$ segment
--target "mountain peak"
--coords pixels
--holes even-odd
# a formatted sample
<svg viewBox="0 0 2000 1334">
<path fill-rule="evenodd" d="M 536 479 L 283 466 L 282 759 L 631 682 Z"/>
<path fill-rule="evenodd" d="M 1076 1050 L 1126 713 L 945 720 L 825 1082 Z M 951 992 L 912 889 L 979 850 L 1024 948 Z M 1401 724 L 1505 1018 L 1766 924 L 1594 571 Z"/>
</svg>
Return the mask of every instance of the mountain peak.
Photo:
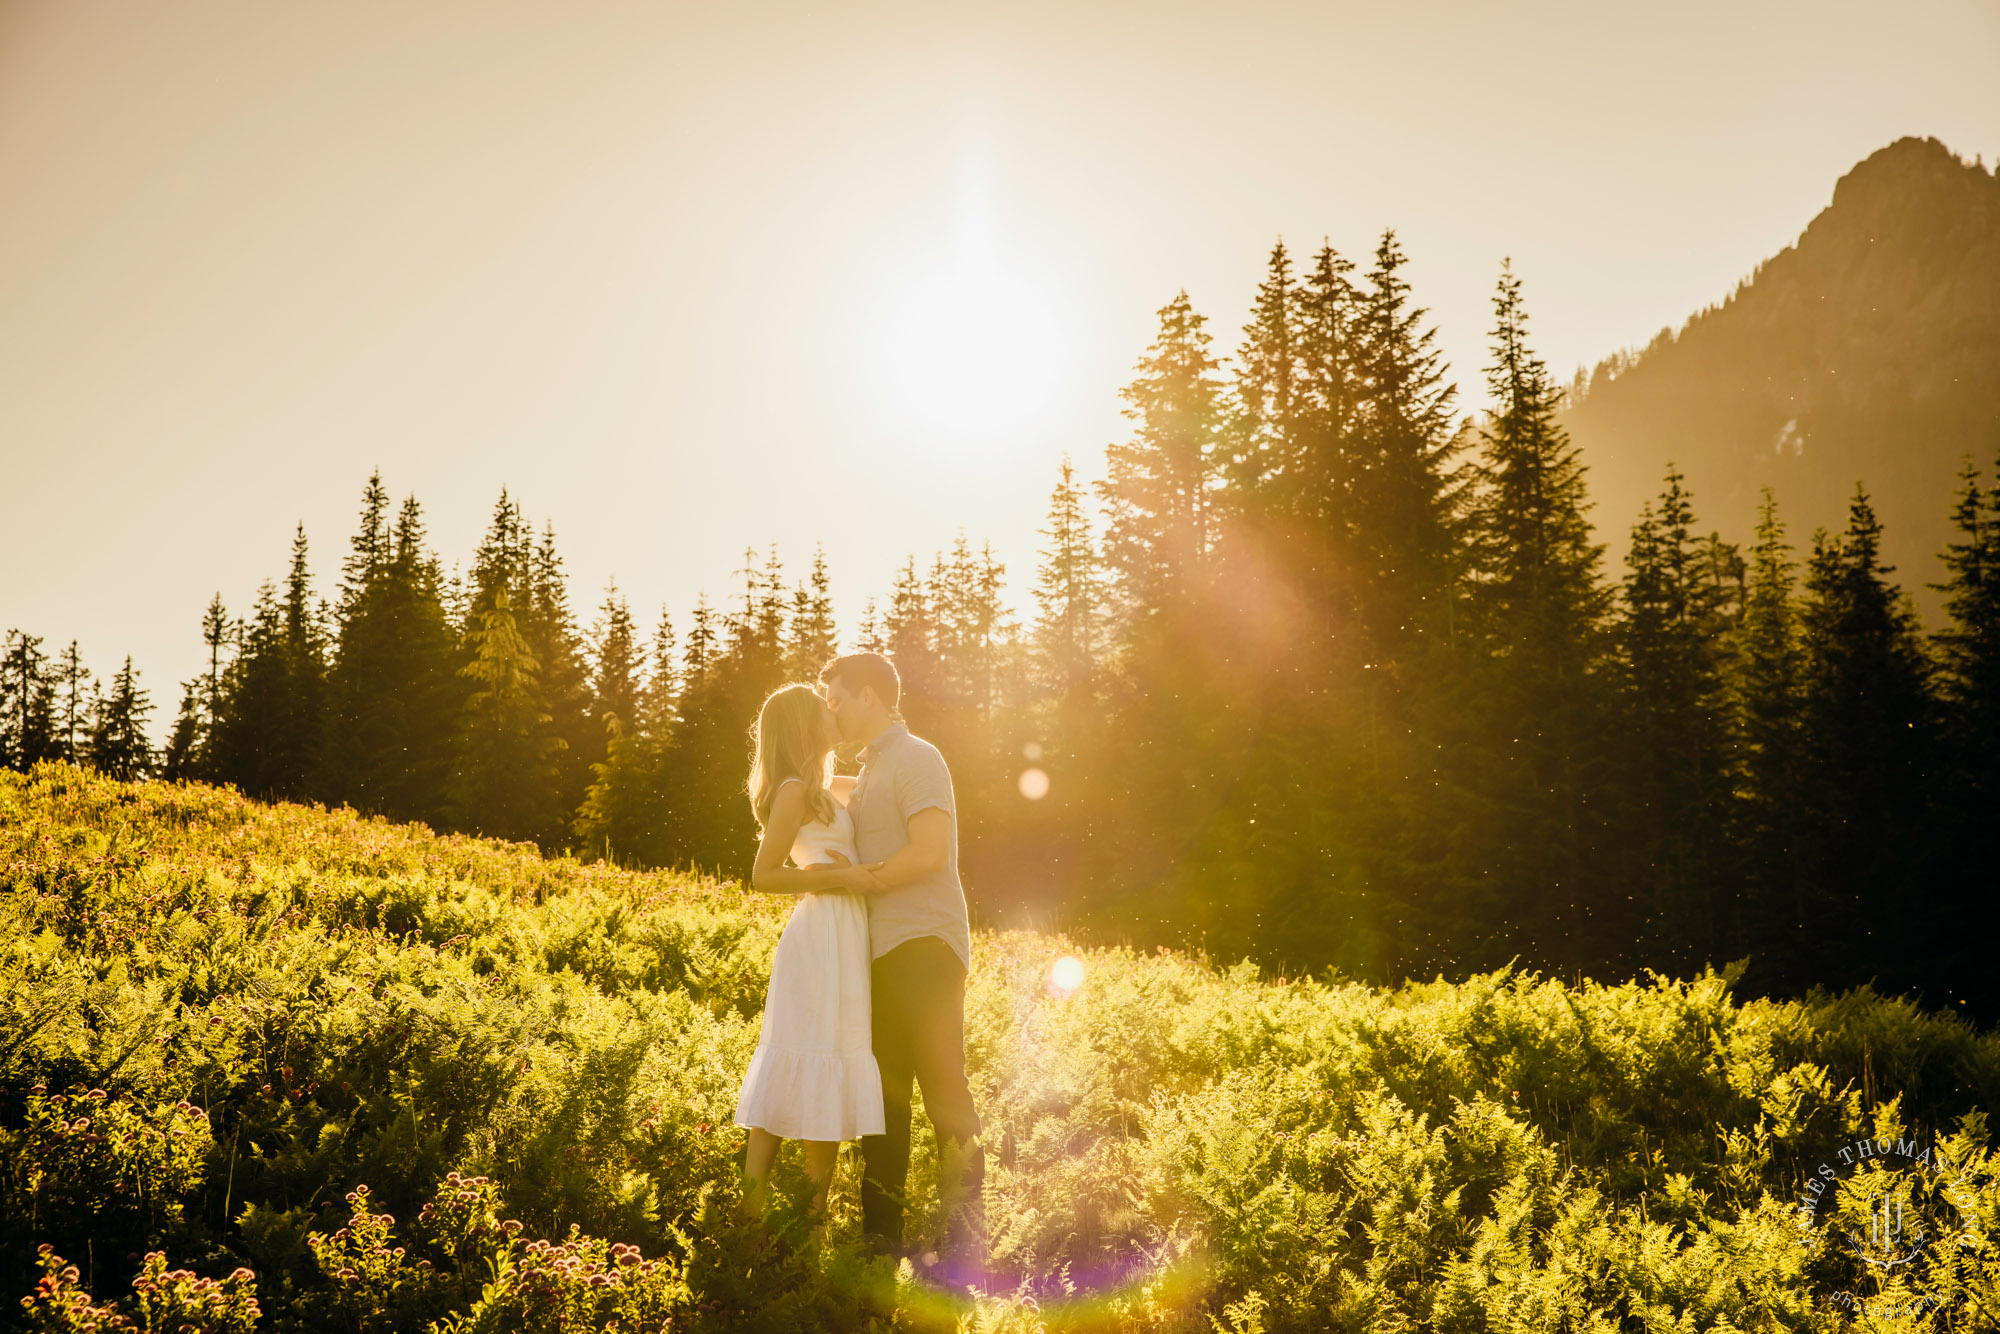
<svg viewBox="0 0 2000 1334">
<path fill-rule="evenodd" d="M 1983 166 L 1961 159 L 1937 138 L 1905 136 L 1869 155 L 1841 177 L 1834 187 L 1832 207 L 1851 207 L 1871 196 L 1886 196 L 1949 187 L 1954 180 L 1967 176 L 1989 178 Z"/>
<path fill-rule="evenodd" d="M 1966 454 L 1991 467 L 2000 451 L 2000 178 L 1932 138 L 1904 137 L 1871 154 L 1839 179 L 1826 206 L 1793 244 L 1766 261 L 1726 302 L 1693 316 L 1679 333 L 1601 366 L 1565 417 L 1593 470 L 1599 515 L 1616 530 L 1655 492 L 1670 461 L 1685 471 L 1704 520 L 1733 538 L 1748 533 L 1761 487 L 1770 486 L 1796 539 L 1819 526 L 1839 528 L 1857 482 L 1868 487 L 1887 526 L 1890 552 L 1913 593 L 1935 575 L 1957 470 Z"/>
</svg>

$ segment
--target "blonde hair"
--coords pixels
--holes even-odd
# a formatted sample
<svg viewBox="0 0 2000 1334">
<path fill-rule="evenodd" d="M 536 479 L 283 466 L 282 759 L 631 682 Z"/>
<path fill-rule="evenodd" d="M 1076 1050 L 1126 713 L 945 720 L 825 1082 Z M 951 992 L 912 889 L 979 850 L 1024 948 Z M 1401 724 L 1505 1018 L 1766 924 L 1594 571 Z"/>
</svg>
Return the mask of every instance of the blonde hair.
<svg viewBox="0 0 2000 1334">
<path fill-rule="evenodd" d="M 786 779 L 799 779 L 804 786 L 809 820 L 831 822 L 835 817 L 835 804 L 827 787 L 833 771 L 833 743 L 824 700 L 808 685 L 792 684 L 775 689 L 764 701 L 755 729 L 755 751 L 746 788 L 761 837 L 778 789 Z"/>
</svg>

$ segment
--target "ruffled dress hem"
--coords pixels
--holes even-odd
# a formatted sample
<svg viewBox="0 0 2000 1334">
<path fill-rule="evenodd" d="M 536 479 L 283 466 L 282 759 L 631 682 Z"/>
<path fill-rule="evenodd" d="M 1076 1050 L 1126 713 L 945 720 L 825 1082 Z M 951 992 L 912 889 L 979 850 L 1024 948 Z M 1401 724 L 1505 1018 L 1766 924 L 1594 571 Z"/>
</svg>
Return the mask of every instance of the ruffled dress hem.
<svg viewBox="0 0 2000 1334">
<path fill-rule="evenodd" d="M 782 1138 L 840 1142 L 884 1133 L 886 1128 L 879 1067 L 872 1051 L 831 1052 L 791 1050 L 761 1043 L 754 1053 L 744 1079 L 735 1115 L 736 1126 L 763 1129 Z"/>
</svg>

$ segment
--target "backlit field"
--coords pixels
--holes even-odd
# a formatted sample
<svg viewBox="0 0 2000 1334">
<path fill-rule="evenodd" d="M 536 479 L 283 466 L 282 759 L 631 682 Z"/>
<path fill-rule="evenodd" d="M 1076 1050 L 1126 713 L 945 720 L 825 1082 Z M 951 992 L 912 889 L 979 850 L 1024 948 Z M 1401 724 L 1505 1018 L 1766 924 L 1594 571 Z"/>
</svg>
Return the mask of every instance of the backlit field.
<svg viewBox="0 0 2000 1334">
<path fill-rule="evenodd" d="M 1864 1320 L 1881 1329 L 2000 1325 L 1999 1204 L 1982 1113 L 2000 1091 L 2000 1043 L 1958 1022 L 1864 993 L 1793 1003 L 1735 1002 L 1722 976 L 1609 986 L 1500 974 L 1386 990 L 1019 934 L 977 933 L 967 1036 L 990 1151 L 989 1206 L 1001 1294 L 958 1305 L 856 1256 L 855 1151 L 843 1152 L 832 1236 L 815 1246 L 780 1212 L 768 1235 L 733 1222 L 740 1134 L 729 1123 L 786 905 L 707 878 L 541 859 L 534 851 L 189 786 L 115 783 L 66 766 L 0 776 L 0 1261 L 9 1321 L 40 1329 L 94 1329 L 108 1305 L 153 1330 L 623 1329 L 1670 1330 L 1828 1329 L 1927 1294 L 1936 1309 Z M 1871 1268 L 1845 1236 L 1866 1233 L 1888 1173 L 1926 1239 L 1907 1262 Z M 1933 1148 L 1924 1166 L 1885 1153 L 1846 1164 L 1838 1151 L 1875 1137 Z M 1819 1163 L 1840 1178 L 1808 1228 L 1795 1208 Z M 1050 964 L 1074 951 L 1085 967 L 1073 994 L 1049 986 Z M 920 1120 L 916 1184 L 929 1179 L 929 1129 Z"/>
</svg>

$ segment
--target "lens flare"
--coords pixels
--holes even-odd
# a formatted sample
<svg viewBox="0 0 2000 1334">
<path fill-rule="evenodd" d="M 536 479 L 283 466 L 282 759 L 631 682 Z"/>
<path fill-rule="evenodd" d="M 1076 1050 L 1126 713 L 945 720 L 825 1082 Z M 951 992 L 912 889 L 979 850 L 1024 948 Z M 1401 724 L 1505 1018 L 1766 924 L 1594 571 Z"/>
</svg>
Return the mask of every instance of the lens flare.
<svg viewBox="0 0 2000 1334">
<path fill-rule="evenodd" d="M 1081 959 L 1074 955 L 1064 955 L 1051 965 L 1048 976 L 1048 989 L 1051 995 L 1061 998 L 1066 998 L 1078 990 L 1084 981 L 1085 967 Z"/>
<path fill-rule="evenodd" d="M 1019 791 L 1023 797 L 1029 800 L 1039 800 L 1046 796 L 1050 787 L 1050 781 L 1046 772 L 1038 767 L 1030 767 L 1021 773 L 1018 782 Z"/>
</svg>

